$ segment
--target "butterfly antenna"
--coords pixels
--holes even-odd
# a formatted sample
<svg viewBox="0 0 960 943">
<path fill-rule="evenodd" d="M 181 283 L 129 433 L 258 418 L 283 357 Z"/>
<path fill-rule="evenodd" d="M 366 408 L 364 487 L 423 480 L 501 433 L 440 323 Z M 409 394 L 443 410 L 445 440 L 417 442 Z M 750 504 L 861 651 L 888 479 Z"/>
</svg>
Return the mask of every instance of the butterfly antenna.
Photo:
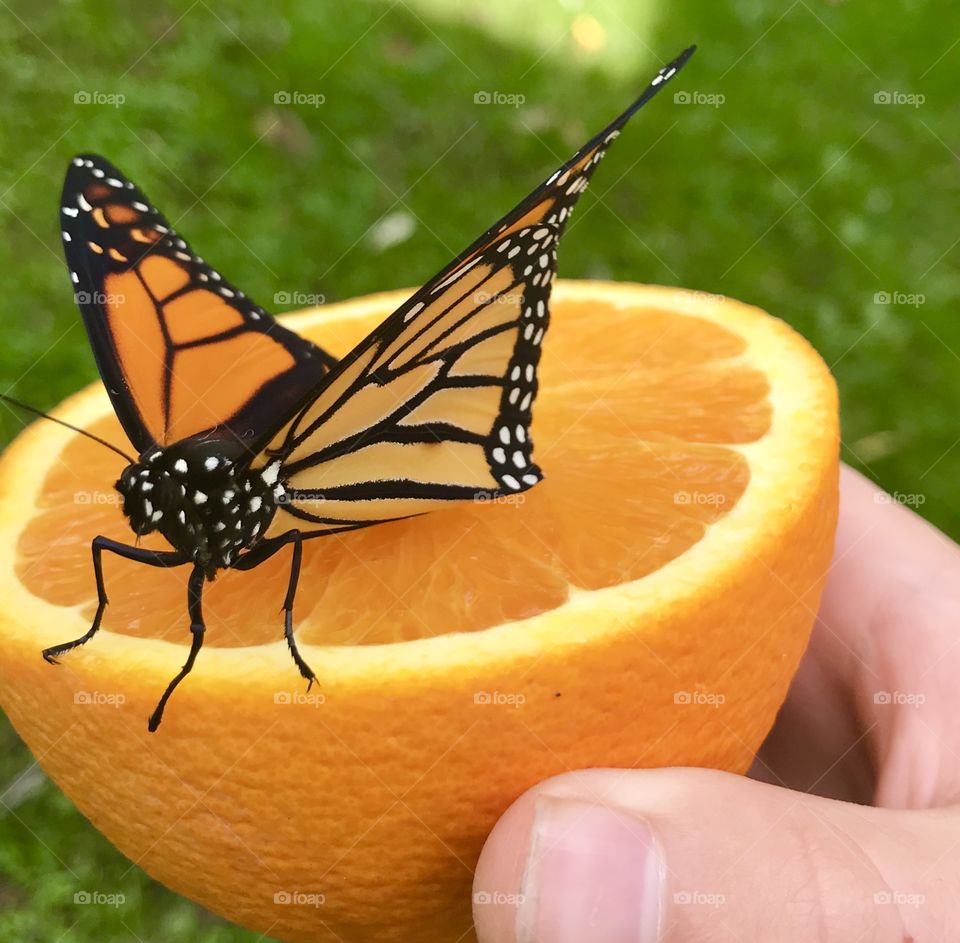
<svg viewBox="0 0 960 943">
<path fill-rule="evenodd" d="M 49 414 L 37 408 L 22 402 L 6 394 L 0 393 L 0 401 L 4 402 L 41 418 L 47 419 L 73 431 L 104 446 L 124 458 L 128 463 L 133 464 L 136 460 L 116 446 L 102 438 L 90 432 Z"/>
</svg>

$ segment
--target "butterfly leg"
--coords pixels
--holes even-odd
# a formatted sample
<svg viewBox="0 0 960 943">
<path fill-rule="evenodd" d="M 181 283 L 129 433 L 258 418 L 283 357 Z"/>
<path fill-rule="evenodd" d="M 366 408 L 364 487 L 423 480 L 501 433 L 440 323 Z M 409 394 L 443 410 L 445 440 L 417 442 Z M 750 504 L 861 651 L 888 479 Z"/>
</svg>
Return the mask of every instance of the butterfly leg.
<svg viewBox="0 0 960 943">
<path fill-rule="evenodd" d="M 283 605 L 285 624 L 285 636 L 291 655 L 301 674 L 308 681 L 307 692 L 317 680 L 315 674 L 299 653 L 293 633 L 293 605 L 300 575 L 302 552 L 302 538 L 299 531 L 293 531 L 291 540 L 293 544 L 292 562 L 287 592 Z"/>
<path fill-rule="evenodd" d="M 198 567 L 194 567 L 188 582 L 188 611 L 191 623 L 192 642 L 187 659 L 180 671 L 170 682 L 148 721 L 148 730 L 153 733 L 159 727 L 167 701 L 181 681 L 190 673 L 203 642 L 205 628 L 202 612 L 202 591 L 205 579 L 204 572 Z"/>
<path fill-rule="evenodd" d="M 293 606 L 298 585 L 301 567 L 303 538 L 300 530 L 292 530 L 268 542 L 258 546 L 235 564 L 234 568 L 244 570 L 252 569 L 272 556 L 288 543 L 293 543 L 292 561 L 286 596 L 283 605 L 285 638 L 292 657 L 302 677 L 308 681 L 308 691 L 317 680 L 313 671 L 300 654 L 293 632 Z"/>
<path fill-rule="evenodd" d="M 98 605 L 91 627 L 80 637 L 71 641 L 47 648 L 42 651 L 43 659 L 52 664 L 57 664 L 60 656 L 89 641 L 98 631 L 108 602 L 102 568 L 102 554 L 105 549 L 120 557 L 155 567 L 174 567 L 187 562 L 186 558 L 176 552 L 147 550 L 142 548 L 132 547 L 102 536 L 96 536 L 91 545 L 93 566 L 98 600 Z"/>
</svg>

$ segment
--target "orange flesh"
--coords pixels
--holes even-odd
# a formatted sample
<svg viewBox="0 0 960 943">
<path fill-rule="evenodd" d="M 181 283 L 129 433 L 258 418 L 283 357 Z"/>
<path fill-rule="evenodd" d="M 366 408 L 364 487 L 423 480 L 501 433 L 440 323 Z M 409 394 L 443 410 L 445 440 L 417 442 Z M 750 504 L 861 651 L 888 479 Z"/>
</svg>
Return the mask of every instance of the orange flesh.
<svg viewBox="0 0 960 943">
<path fill-rule="evenodd" d="M 745 341 L 708 320 L 659 309 L 620 309 L 603 303 L 566 301 L 546 337 L 534 423 L 535 457 L 548 478 L 530 492 L 496 503 L 459 505 L 418 518 L 307 542 L 295 613 L 296 623 L 313 614 L 297 638 L 315 644 L 376 644 L 443 633 L 473 631 L 542 613 L 565 602 L 572 588 L 596 589 L 640 578 L 667 564 L 700 540 L 709 525 L 731 511 L 749 482 L 748 462 L 731 446 L 755 441 L 767 433 L 771 420 L 767 378 L 742 360 Z M 19 540 L 18 575 L 31 592 L 59 605 L 81 605 L 91 619 L 96 606 L 89 543 L 96 534 L 133 542 L 113 486 L 123 467 L 121 458 L 78 436 L 45 479 L 41 507 Z M 240 646 L 274 642 L 282 631 L 281 607 L 290 557 L 283 552 L 251 573 L 225 572 L 206 590 L 207 646 Z M 111 631 L 183 642 L 188 634 L 185 606 L 187 567 L 165 572 L 107 556 L 104 569 L 110 601 L 103 626 Z M 315 339 L 340 356 L 375 326 L 376 319 L 344 319 Z M 109 415 L 90 430 L 130 450 L 116 420 Z M 143 545 L 165 547 L 154 534 Z"/>
</svg>

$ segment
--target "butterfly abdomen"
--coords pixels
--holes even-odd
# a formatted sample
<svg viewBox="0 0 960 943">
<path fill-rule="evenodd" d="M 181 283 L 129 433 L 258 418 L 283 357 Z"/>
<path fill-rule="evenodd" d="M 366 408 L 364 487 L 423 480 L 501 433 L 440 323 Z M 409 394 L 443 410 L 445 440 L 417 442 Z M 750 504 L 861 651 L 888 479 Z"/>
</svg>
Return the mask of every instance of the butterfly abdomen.
<svg viewBox="0 0 960 943">
<path fill-rule="evenodd" d="M 284 497 L 284 489 L 277 479 L 279 466 L 272 464 L 261 470 L 251 470 L 230 445 L 216 440 L 185 440 L 149 453 L 125 469 L 115 486 L 124 498 L 123 509 L 132 529 L 139 537 L 157 530 L 178 550 L 200 566 L 210 578 L 220 569 L 230 566 L 242 551 L 257 543 L 265 532 Z"/>
</svg>

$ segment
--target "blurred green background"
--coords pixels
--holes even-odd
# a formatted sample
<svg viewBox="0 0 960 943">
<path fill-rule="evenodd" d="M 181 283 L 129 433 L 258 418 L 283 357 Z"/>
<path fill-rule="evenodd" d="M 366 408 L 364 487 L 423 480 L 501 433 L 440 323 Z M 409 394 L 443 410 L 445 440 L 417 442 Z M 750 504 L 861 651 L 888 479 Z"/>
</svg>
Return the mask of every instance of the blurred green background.
<svg viewBox="0 0 960 943">
<path fill-rule="evenodd" d="M 422 282 L 637 95 L 657 66 L 693 41 L 701 48 L 680 79 L 638 119 L 604 163 L 563 245 L 561 276 L 632 279 L 724 293 L 762 306 L 805 333 L 830 364 L 842 390 L 844 459 L 919 506 L 920 513 L 960 538 L 955 483 L 960 475 L 960 325 L 953 305 L 960 294 L 956 82 L 960 58 L 960 14 L 948 0 L 903 2 L 878 8 L 846 2 L 582 2 L 578 0 L 408 0 L 362 3 L 65 2 L 0 0 L 0 127 L 0 277 L 2 284 L 0 388 L 45 408 L 96 377 L 61 257 L 56 206 L 65 165 L 77 150 L 100 151 L 136 180 L 200 252 L 269 309 L 284 310 L 315 294 L 330 300 Z M 223 923 L 155 884 L 111 848 L 42 774 L 6 724 L 0 766 L 0 939 L 21 941 L 150 941 L 208 943 L 264 939 Z M 74 892 L 93 890 L 126 898 L 120 906 L 74 904 Z M 520 107 L 474 103 L 483 90 L 524 97 Z M 0 408 L 0 437 L 6 442 L 22 422 Z"/>
</svg>

